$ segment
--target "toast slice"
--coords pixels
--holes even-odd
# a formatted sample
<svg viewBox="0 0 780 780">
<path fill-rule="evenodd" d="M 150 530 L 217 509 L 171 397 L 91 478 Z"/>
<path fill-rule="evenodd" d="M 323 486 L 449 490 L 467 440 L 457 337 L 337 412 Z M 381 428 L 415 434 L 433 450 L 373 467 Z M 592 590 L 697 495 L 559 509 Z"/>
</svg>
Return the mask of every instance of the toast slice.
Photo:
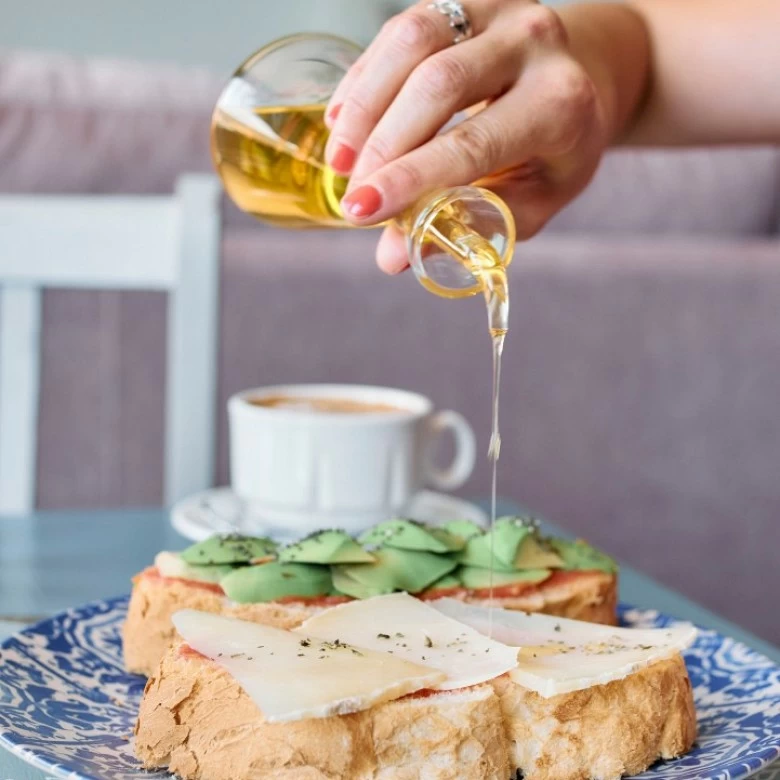
<svg viewBox="0 0 780 780">
<path fill-rule="evenodd" d="M 135 752 L 146 769 L 167 769 L 185 780 L 457 780 L 507 780 L 519 769 L 527 780 L 607 780 L 643 771 L 659 758 L 675 758 L 691 748 L 697 728 L 691 688 L 683 658 L 678 652 L 622 679 L 576 692 L 544 698 L 503 676 L 489 683 L 446 692 L 423 691 L 352 714 L 286 723 L 268 723 L 247 694 L 226 671 L 181 643 L 168 649 L 146 685 L 135 730 Z"/>
<path fill-rule="evenodd" d="M 126 621 L 123 628 L 123 644 L 125 664 L 128 671 L 148 676 L 153 674 L 162 656 L 178 640 L 170 618 L 178 610 L 188 608 L 229 616 L 286 629 L 294 628 L 320 609 L 349 599 L 345 597 L 332 597 L 239 604 L 228 600 L 218 584 L 161 576 L 156 567 L 150 567 L 135 577 Z M 590 622 L 616 625 L 617 574 L 598 570 L 555 571 L 545 580 L 539 583 L 497 588 L 493 592 L 493 605 L 507 609 L 538 612 Z M 430 599 L 448 596 L 472 603 L 489 604 L 488 590 L 446 589 L 430 589 L 419 594 L 419 598 Z"/>
</svg>

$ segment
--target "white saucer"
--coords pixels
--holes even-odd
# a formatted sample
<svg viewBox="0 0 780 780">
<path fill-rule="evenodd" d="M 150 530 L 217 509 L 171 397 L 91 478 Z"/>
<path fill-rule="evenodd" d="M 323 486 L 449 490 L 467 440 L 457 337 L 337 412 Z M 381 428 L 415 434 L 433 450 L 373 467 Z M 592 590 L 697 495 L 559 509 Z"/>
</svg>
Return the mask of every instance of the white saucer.
<svg viewBox="0 0 780 780">
<path fill-rule="evenodd" d="M 194 541 L 200 541 L 216 533 L 236 532 L 257 535 L 269 535 L 282 542 L 294 540 L 299 534 L 287 535 L 270 525 L 257 515 L 242 516 L 241 502 L 228 486 L 203 491 L 180 501 L 171 510 L 171 525 L 183 536 Z M 480 507 L 470 502 L 445 494 L 427 490 L 419 492 L 401 515 L 418 521 L 435 525 L 454 519 L 467 519 L 483 526 L 487 524 L 487 515 Z"/>
</svg>

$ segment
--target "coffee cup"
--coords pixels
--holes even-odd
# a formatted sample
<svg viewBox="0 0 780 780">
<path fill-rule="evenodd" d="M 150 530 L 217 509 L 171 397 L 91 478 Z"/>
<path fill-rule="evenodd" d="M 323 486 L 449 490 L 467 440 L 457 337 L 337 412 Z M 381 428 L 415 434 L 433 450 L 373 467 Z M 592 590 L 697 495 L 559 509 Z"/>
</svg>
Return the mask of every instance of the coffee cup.
<svg viewBox="0 0 780 780">
<path fill-rule="evenodd" d="M 423 395 L 399 389 L 359 385 L 301 384 L 255 388 L 235 394 L 229 401 L 231 487 L 244 506 L 244 526 L 249 530 L 276 528 L 284 535 L 301 535 L 324 527 L 338 527 L 353 533 L 402 512 L 425 486 L 445 492 L 460 487 L 472 473 L 476 455 L 474 431 L 462 415 L 451 410 L 434 411 L 433 403 Z M 433 463 L 434 442 L 446 431 L 452 431 L 456 449 L 451 464 L 443 468 Z"/>
</svg>

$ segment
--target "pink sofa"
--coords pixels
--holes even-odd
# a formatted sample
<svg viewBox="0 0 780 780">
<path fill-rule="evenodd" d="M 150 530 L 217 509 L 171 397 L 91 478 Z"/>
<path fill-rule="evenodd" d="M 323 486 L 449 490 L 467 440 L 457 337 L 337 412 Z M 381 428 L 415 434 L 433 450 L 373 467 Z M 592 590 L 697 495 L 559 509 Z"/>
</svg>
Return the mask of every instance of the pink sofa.
<svg viewBox="0 0 780 780">
<path fill-rule="evenodd" d="M 534 240 L 519 247 L 512 273 L 512 326 L 506 347 L 500 491 L 776 642 L 780 640 L 775 604 L 763 596 L 780 591 L 776 544 L 780 506 L 780 155 L 776 149 L 620 152 L 609 157 L 589 191 Z M 480 303 L 437 301 L 409 278 L 385 278 L 373 267 L 373 235 L 365 232 L 286 232 L 257 225 L 227 207 L 223 248 L 220 372 L 218 483 L 227 481 L 226 398 L 239 388 L 272 382 L 333 380 L 389 384 L 416 389 L 470 417 L 487 449 L 490 353 Z M 165 192 L 181 171 L 208 169 L 207 135 L 209 112 L 220 83 L 208 74 L 6 53 L 0 61 L 0 191 Z M 50 292 L 46 295 L 39 468 L 41 508 L 156 503 L 161 495 L 165 309 L 159 293 Z M 485 494 L 489 482 L 483 461 L 464 494 Z"/>
</svg>

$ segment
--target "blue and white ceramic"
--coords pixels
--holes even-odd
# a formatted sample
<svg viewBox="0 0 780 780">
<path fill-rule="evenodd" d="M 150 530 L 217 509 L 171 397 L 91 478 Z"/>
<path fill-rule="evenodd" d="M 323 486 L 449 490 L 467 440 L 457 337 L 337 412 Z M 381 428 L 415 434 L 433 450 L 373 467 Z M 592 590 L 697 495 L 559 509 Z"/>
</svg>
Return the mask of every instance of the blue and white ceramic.
<svg viewBox="0 0 780 780">
<path fill-rule="evenodd" d="M 73 609 L 10 638 L 0 648 L 0 745 L 44 771 L 48 776 L 73 780 L 143 780 L 167 775 L 141 771 L 132 751 L 132 730 L 145 679 L 125 672 L 122 665 L 120 632 L 128 600 L 124 597 Z M 750 776 L 780 757 L 780 667 L 736 641 L 704 630 L 686 656 L 698 712 L 700 736 L 694 751 L 679 760 L 661 763 L 640 777 L 650 780 L 690 780 L 708 778 L 733 780 Z M 675 621 L 654 612 L 622 609 L 625 624 L 644 627 L 666 627 Z"/>
</svg>

